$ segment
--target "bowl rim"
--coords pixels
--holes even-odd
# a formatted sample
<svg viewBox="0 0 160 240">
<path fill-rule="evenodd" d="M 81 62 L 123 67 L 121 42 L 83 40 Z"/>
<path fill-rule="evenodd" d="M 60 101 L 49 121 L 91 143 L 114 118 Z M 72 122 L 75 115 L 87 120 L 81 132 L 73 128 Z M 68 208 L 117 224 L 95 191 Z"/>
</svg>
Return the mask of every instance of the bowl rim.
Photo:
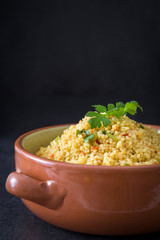
<svg viewBox="0 0 160 240">
<path fill-rule="evenodd" d="M 19 136 L 15 142 L 15 152 L 17 152 L 28 158 L 28 160 L 35 162 L 37 164 L 44 165 L 50 167 L 54 167 L 55 165 L 61 167 L 63 166 L 63 168 L 77 169 L 82 168 L 88 170 L 86 169 L 90 170 L 89 169 L 93 171 L 93 169 L 96 170 L 105 171 L 108 169 L 113 170 L 113 169 L 117 171 L 118 170 L 126 170 L 137 169 L 141 170 L 148 169 L 160 168 L 160 164 L 145 165 L 129 166 L 113 166 L 95 165 L 77 164 L 73 163 L 63 162 L 55 160 L 52 160 L 41 157 L 38 156 L 25 150 L 23 146 L 22 147 L 22 142 L 25 137 L 33 133 L 47 129 L 61 127 L 68 127 L 72 125 L 74 125 L 77 123 L 70 123 L 66 124 L 56 125 L 44 127 L 32 130 L 23 134 L 20 136 Z M 160 129 L 160 125 L 144 124 L 145 126 L 149 126 L 158 129 Z"/>
</svg>

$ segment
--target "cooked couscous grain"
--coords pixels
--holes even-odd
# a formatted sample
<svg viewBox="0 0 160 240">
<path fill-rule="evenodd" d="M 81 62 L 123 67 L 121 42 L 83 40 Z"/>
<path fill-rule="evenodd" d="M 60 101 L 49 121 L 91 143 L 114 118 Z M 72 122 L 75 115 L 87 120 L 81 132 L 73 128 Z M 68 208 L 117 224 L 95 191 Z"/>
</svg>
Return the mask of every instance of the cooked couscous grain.
<svg viewBox="0 0 160 240">
<path fill-rule="evenodd" d="M 131 119 L 126 116 L 121 116 L 119 120 L 116 116 L 110 116 L 111 123 L 106 127 L 103 126 L 92 129 L 88 121 L 91 117 L 86 117 L 81 120 L 78 124 L 69 126 L 69 129 L 64 130 L 63 134 L 59 137 L 52 141 L 49 146 L 45 147 L 41 147 L 39 151 L 35 154 L 42 157 L 54 160 L 78 164 L 96 165 L 117 166 L 126 166 L 141 165 L 160 164 L 160 135 L 157 130 L 141 124 Z"/>
</svg>

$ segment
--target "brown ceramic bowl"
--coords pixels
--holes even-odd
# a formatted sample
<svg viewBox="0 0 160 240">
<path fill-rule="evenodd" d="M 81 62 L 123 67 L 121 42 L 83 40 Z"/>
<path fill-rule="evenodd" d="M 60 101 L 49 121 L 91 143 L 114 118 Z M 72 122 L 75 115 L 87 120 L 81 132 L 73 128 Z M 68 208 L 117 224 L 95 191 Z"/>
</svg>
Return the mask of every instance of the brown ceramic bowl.
<svg viewBox="0 0 160 240">
<path fill-rule="evenodd" d="M 35 153 L 41 145 L 46 145 L 70 125 L 61 125 L 35 130 L 25 134 L 18 138 L 15 144 L 15 154 L 16 172 L 12 172 L 8 177 L 6 183 L 6 187 L 7 191 L 21 198 L 25 205 L 36 215 L 47 222 L 65 229 L 86 233 L 109 235 L 121 235 L 147 233 L 160 230 L 160 165 L 140 166 L 128 166 L 124 167 L 120 166 L 115 167 L 101 166 L 92 166 L 66 163 L 49 160 L 36 156 Z M 152 126 L 159 129 L 160 126 Z"/>
</svg>

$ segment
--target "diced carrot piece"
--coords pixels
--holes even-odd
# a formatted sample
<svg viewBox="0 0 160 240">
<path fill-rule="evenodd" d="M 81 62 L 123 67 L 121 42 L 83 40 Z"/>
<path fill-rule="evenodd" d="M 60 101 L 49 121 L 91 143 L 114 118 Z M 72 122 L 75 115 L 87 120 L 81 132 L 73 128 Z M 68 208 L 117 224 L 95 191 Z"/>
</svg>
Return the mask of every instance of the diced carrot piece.
<svg viewBox="0 0 160 240">
<path fill-rule="evenodd" d="M 94 146 L 96 147 L 92 148 L 92 150 L 97 150 L 98 148 L 98 146 Z"/>
<path fill-rule="evenodd" d="M 119 127 L 120 126 L 116 125 L 113 130 L 116 131 L 118 131 Z"/>
</svg>

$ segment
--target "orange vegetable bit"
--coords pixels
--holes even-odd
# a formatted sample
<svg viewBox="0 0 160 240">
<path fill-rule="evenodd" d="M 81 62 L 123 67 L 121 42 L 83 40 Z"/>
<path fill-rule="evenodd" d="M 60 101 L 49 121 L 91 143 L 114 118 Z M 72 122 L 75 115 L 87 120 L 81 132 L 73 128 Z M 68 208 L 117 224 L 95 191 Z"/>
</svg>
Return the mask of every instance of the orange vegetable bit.
<svg viewBox="0 0 160 240">
<path fill-rule="evenodd" d="M 54 154 L 52 154 L 51 153 L 50 158 L 54 158 Z"/>
<path fill-rule="evenodd" d="M 92 148 L 92 150 L 97 150 L 98 148 L 98 146 L 94 146 L 96 147 Z"/>
<path fill-rule="evenodd" d="M 116 131 L 118 131 L 119 127 L 120 126 L 116 125 L 113 130 Z"/>
</svg>

